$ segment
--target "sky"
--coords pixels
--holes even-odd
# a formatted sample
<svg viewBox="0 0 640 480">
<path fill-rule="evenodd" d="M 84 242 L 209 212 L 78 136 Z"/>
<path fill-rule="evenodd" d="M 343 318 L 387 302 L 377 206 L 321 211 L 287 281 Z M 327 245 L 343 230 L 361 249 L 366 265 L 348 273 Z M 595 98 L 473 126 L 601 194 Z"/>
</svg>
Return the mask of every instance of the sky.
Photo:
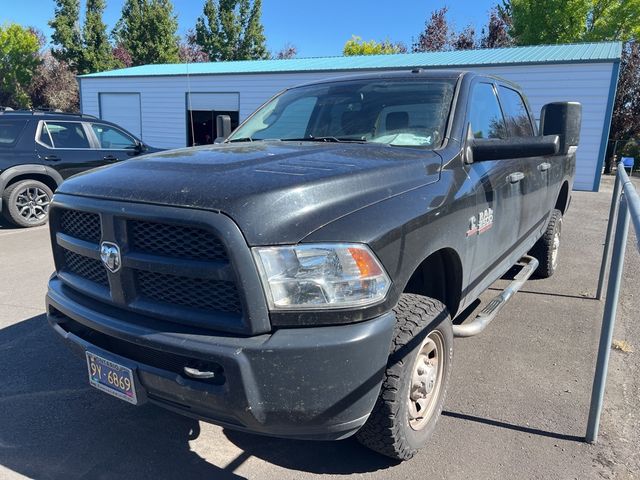
<svg viewBox="0 0 640 480">
<path fill-rule="evenodd" d="M 313 2 L 306 0 L 263 0 L 262 20 L 269 50 L 276 53 L 288 43 L 297 46 L 299 57 L 332 56 L 341 54 L 344 43 L 354 34 L 366 39 L 401 41 L 410 47 L 413 38 L 418 36 L 431 12 L 445 5 L 449 8 L 448 19 L 458 31 L 470 24 L 475 27 L 478 37 L 488 18 L 488 11 L 498 0 L 463 0 L 444 2 L 421 0 L 398 0 L 391 2 L 376 0 L 325 0 Z M 11 22 L 37 27 L 48 36 L 52 33 L 47 22 L 53 17 L 55 5 L 53 0 L 0 0 L 0 24 Z M 178 17 L 180 35 L 194 27 L 197 17 L 202 14 L 203 0 L 173 0 L 174 10 Z M 104 20 L 110 30 L 119 18 L 124 0 L 107 0 Z M 81 0 L 81 7 L 83 11 L 85 1 Z"/>
</svg>

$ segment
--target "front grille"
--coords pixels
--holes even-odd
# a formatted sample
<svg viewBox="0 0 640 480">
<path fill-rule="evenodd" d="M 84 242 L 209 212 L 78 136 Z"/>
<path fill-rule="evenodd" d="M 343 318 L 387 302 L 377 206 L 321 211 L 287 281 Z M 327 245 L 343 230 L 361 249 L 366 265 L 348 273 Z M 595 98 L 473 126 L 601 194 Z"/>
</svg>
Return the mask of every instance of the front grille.
<svg viewBox="0 0 640 480">
<path fill-rule="evenodd" d="M 65 264 L 65 270 L 69 272 L 84 278 L 92 282 L 105 286 L 109 286 L 107 271 L 103 264 L 98 260 L 97 260 L 83 256 L 68 250 L 64 250 Z"/>
<path fill-rule="evenodd" d="M 178 258 L 205 260 L 226 260 L 227 256 L 224 246 L 211 232 L 198 228 L 169 224 L 141 221 L 129 221 L 129 228 L 130 242 L 132 250 Z"/>
<path fill-rule="evenodd" d="M 138 289 L 141 295 L 150 299 L 165 303 L 180 305 L 196 309 L 240 313 L 242 309 L 237 289 L 233 282 L 193 278 L 170 275 L 144 271 L 137 271 Z"/>
<path fill-rule="evenodd" d="M 60 217 L 60 228 L 63 233 L 79 239 L 95 243 L 99 243 L 101 236 L 101 228 L 99 215 L 92 213 L 83 212 L 75 210 L 63 210 Z"/>
<path fill-rule="evenodd" d="M 66 237 L 55 237 L 54 249 L 57 269 L 61 273 L 60 278 L 70 288 L 133 314 L 186 325 L 228 332 L 245 332 L 249 330 L 247 308 L 238 285 L 255 289 L 255 285 L 238 279 L 239 270 L 235 268 L 227 251 L 227 244 L 243 246 L 242 236 L 220 239 L 216 232 L 223 231 L 236 235 L 227 217 L 216 214 L 203 213 L 197 224 L 181 225 L 182 212 L 168 207 L 166 223 L 140 220 L 139 206 L 109 210 L 100 215 L 90 211 L 77 211 L 66 208 L 53 208 L 51 214 L 52 230 L 64 232 Z M 110 272 L 99 259 L 100 241 L 107 241 L 120 245 L 121 267 L 115 272 Z M 159 207 L 154 207 L 152 214 L 156 215 Z M 141 207 L 144 216 L 146 207 Z"/>
</svg>

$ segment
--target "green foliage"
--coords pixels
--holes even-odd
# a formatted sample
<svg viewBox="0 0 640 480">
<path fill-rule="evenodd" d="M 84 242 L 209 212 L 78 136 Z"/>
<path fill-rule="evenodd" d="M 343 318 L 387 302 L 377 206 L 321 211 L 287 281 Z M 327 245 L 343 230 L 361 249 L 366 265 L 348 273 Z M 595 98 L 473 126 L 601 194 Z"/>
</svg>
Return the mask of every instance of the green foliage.
<svg viewBox="0 0 640 480">
<path fill-rule="evenodd" d="M 179 40 L 177 33 L 178 23 L 170 0 L 127 0 L 123 6 L 122 15 L 113 32 L 116 41 L 131 55 L 132 65 L 154 64 L 161 63 L 175 63 L 179 61 L 178 48 Z"/>
<path fill-rule="evenodd" d="M 80 7 L 79 0 L 55 0 L 56 4 L 54 18 L 48 23 L 53 30 L 51 39 L 54 46 L 52 52 L 55 58 L 68 64 L 73 68 L 77 67 L 78 61 L 81 57 L 83 48 L 79 23 L 79 13 Z"/>
<path fill-rule="evenodd" d="M 509 32 L 519 45 L 553 44 L 585 41 L 626 40 L 640 37 L 640 0 L 511 0 L 505 4 L 512 14 L 512 28 Z"/>
<path fill-rule="evenodd" d="M 264 31 L 261 21 L 261 0 L 211 0 L 207 0 L 204 4 L 203 15 L 198 18 L 195 29 L 195 43 L 214 61 L 244 60 L 269 58 Z"/>
<path fill-rule="evenodd" d="M 626 41 L 633 38 L 640 39 L 640 0 L 597 0 L 592 2 L 593 3 L 587 23 L 587 31 L 584 39 L 591 41 L 614 40 L 621 40 Z"/>
<path fill-rule="evenodd" d="M 520 45 L 552 44 L 576 42 L 582 38 L 586 31 L 586 23 L 591 3 L 591 0 L 511 0 L 512 20 L 512 28 L 510 33 Z"/>
<path fill-rule="evenodd" d="M 40 46 L 37 35 L 31 30 L 16 24 L 0 25 L 0 105 L 23 108 L 30 106 L 30 99 L 27 91 L 34 73 L 40 62 L 38 55 Z"/>
<path fill-rule="evenodd" d="M 83 51 L 81 57 L 78 62 L 78 73 L 83 74 L 107 70 L 115 68 L 118 64 L 113 55 L 106 28 L 102 18 L 105 6 L 105 0 L 87 0 L 86 7 L 86 14 L 82 34 Z"/>
<path fill-rule="evenodd" d="M 353 35 L 345 44 L 343 48 L 343 55 L 347 56 L 362 55 L 371 55 L 386 54 L 405 53 L 407 48 L 405 46 L 399 43 L 394 44 L 388 40 L 377 42 L 375 40 L 365 41 L 360 37 Z"/>
</svg>

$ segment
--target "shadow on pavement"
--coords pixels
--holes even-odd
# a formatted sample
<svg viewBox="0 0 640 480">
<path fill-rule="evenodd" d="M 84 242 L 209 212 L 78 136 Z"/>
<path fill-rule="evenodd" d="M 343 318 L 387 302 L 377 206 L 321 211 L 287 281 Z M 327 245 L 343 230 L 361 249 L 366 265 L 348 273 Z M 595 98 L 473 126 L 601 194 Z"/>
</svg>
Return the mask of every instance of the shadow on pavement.
<svg viewBox="0 0 640 480">
<path fill-rule="evenodd" d="M 362 446 L 353 438 L 335 442 L 301 441 L 267 437 L 260 437 L 242 432 L 225 429 L 224 433 L 229 440 L 247 453 L 270 463 L 288 469 L 319 474 L 353 474 L 371 472 L 388 468 L 399 463 L 374 452 Z"/>
<path fill-rule="evenodd" d="M 198 478 L 233 479 L 244 478 L 232 473 L 252 455 L 293 470 L 323 473 L 353 473 L 374 471 L 392 466 L 394 462 L 371 452 L 352 439 L 339 442 L 318 442 L 283 440 L 224 430 L 228 439 L 244 451 L 235 458 L 230 458 L 224 468 L 211 464 L 190 449 L 189 442 L 200 435 L 199 422 L 148 404 L 136 408 L 88 387 L 84 362 L 73 354 L 50 329 L 43 314 L 0 330 L 0 465 L 28 477 L 62 479 L 86 478 Z"/>
<path fill-rule="evenodd" d="M 84 363 L 69 351 L 49 328 L 43 314 L 0 331 L 0 464 L 9 469 L 29 477 L 62 479 L 85 478 L 197 478 L 240 479 L 228 468 L 223 469 L 209 463 L 190 450 L 189 441 L 197 437 L 200 431 L 198 422 L 148 405 L 136 408 L 94 390 L 85 381 Z"/>
<path fill-rule="evenodd" d="M 496 420 L 450 411 L 443 411 L 442 415 L 462 420 L 475 422 L 496 427 L 509 429 L 525 433 L 563 440 L 580 442 L 584 442 L 584 437 L 547 431 L 531 427 L 516 425 Z"/>
</svg>

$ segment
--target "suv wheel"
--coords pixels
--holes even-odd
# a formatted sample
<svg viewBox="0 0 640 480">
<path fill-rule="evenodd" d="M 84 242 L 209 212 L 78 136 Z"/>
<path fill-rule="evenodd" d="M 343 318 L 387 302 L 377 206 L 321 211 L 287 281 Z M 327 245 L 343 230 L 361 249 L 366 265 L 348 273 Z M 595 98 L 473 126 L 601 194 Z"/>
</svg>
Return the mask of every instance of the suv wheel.
<svg viewBox="0 0 640 480">
<path fill-rule="evenodd" d="M 437 300 L 413 294 L 403 294 L 395 308 L 396 325 L 392 348 L 379 397 L 369 418 L 357 434 L 358 441 L 372 450 L 398 460 L 407 460 L 414 456 L 427 442 L 433 432 L 443 407 L 451 368 L 453 349 L 453 337 L 451 321 L 447 308 Z"/>
<path fill-rule="evenodd" d="M 32 227 L 42 225 L 48 220 L 48 215 L 49 207 L 53 194 L 51 190 L 48 186 L 41 182 L 33 180 L 24 180 L 15 183 L 7 187 L 2 195 L 3 201 L 3 209 L 5 217 L 18 226 L 23 227 Z"/>
</svg>

